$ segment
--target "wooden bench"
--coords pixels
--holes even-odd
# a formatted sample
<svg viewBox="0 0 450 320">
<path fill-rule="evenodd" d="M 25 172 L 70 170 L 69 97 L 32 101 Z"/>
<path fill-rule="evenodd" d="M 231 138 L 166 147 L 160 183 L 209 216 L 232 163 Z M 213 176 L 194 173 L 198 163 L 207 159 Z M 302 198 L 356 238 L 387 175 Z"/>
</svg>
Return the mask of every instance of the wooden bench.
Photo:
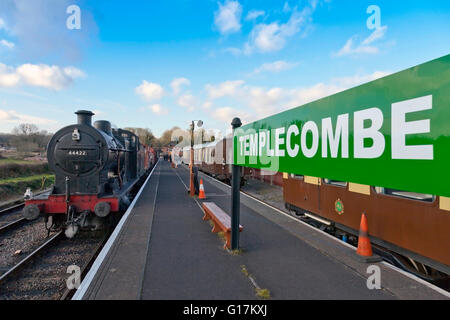
<svg viewBox="0 0 450 320">
<path fill-rule="evenodd" d="M 231 245 L 231 220 L 230 216 L 226 213 L 213 202 L 203 202 L 202 207 L 204 211 L 204 215 L 203 220 L 207 221 L 208 220 L 212 220 L 214 225 L 212 231 L 212 232 L 216 233 L 220 231 L 223 231 L 226 241 L 224 248 L 230 249 Z M 239 231 L 242 232 L 243 228 L 240 224 L 239 227 Z"/>
</svg>

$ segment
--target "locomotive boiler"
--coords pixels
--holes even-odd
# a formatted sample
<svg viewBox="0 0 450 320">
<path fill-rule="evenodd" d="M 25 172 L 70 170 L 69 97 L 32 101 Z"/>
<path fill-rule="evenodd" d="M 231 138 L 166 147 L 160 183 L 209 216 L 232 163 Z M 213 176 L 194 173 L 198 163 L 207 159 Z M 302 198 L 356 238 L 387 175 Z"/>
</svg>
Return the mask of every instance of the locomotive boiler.
<svg viewBox="0 0 450 320">
<path fill-rule="evenodd" d="M 47 147 L 47 155 L 49 166 L 55 174 L 55 183 L 49 195 L 39 196 L 26 200 L 23 212 L 25 217 L 29 220 L 34 220 L 42 213 L 46 215 L 46 222 L 50 219 L 52 228 L 65 228 L 67 236 L 71 237 L 81 228 L 97 229 L 110 214 L 123 211 L 129 204 L 128 193 L 139 179 L 154 162 L 156 158 L 152 149 L 140 143 L 138 137 L 132 132 L 121 129 L 112 129 L 110 122 L 104 120 L 96 121 L 92 126 L 92 118 L 94 114 L 90 111 L 82 110 L 76 112 L 78 119 L 77 123 L 63 128 L 54 134 Z"/>
</svg>

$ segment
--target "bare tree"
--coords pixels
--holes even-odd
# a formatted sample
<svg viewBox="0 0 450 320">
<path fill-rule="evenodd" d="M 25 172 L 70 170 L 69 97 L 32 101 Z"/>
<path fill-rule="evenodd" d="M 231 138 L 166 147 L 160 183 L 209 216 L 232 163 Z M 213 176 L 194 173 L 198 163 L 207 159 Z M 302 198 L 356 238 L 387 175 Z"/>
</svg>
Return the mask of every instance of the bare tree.
<svg viewBox="0 0 450 320">
<path fill-rule="evenodd" d="M 37 134 L 39 132 L 39 128 L 36 125 L 28 123 L 23 123 L 21 124 L 20 124 L 12 130 L 12 133 L 16 135 L 22 135 L 29 136 L 33 134 Z"/>
<path fill-rule="evenodd" d="M 16 147 L 19 152 L 41 152 L 45 151 L 45 149 L 51 137 L 51 134 L 44 130 L 39 132 L 39 129 L 35 124 L 23 123 L 13 129 L 11 137 L 10 144 Z"/>
</svg>

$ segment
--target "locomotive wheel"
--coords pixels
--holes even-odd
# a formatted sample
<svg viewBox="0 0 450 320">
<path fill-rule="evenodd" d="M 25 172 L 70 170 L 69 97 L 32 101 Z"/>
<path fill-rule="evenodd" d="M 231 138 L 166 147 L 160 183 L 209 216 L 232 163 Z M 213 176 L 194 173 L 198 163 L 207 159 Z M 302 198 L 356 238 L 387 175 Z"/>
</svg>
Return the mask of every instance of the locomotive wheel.
<svg viewBox="0 0 450 320">
<path fill-rule="evenodd" d="M 40 214 L 40 210 L 38 206 L 34 204 L 30 204 L 30 205 L 25 206 L 23 210 L 23 215 L 29 222 L 38 218 Z"/>
</svg>

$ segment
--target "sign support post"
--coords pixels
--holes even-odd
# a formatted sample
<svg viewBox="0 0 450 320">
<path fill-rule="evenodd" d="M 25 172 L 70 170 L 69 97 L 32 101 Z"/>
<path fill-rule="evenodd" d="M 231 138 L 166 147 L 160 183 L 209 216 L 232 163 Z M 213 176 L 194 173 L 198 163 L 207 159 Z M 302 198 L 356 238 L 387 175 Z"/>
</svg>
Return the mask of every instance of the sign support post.
<svg viewBox="0 0 450 320">
<path fill-rule="evenodd" d="M 237 250 L 239 247 L 239 237 L 240 203 L 240 166 L 234 163 L 234 159 L 233 158 L 232 171 L 232 179 L 231 202 L 232 213 L 231 218 L 231 250 Z M 231 123 L 233 130 L 233 146 L 234 144 L 234 131 L 242 125 L 240 118 L 234 118 Z"/>
</svg>

